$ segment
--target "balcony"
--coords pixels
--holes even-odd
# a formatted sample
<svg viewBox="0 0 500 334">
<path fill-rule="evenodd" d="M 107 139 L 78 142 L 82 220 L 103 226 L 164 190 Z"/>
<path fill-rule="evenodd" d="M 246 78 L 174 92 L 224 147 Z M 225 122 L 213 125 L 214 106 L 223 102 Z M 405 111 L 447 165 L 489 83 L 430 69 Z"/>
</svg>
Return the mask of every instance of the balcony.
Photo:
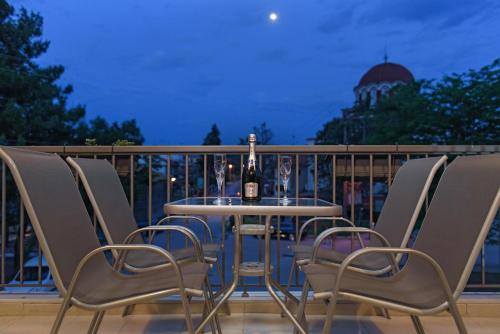
<svg viewBox="0 0 500 334">
<path fill-rule="evenodd" d="M 263 171 L 264 196 L 280 196 L 283 190 L 277 185 L 279 156 L 292 155 L 293 163 L 290 192 L 296 197 L 307 197 L 331 201 L 342 206 L 344 215 L 358 226 L 373 228 L 395 174 L 405 161 L 421 157 L 447 155 L 450 162 L 455 156 L 500 153 L 499 145 L 478 146 L 275 146 L 258 146 L 258 160 Z M 225 196 L 240 196 L 240 175 L 248 148 L 241 146 L 81 146 L 47 147 L 37 146 L 28 149 L 58 154 L 62 156 L 108 159 L 118 172 L 139 226 L 150 226 L 163 217 L 163 207 L 165 203 L 189 197 L 216 195 L 216 185 L 212 164 L 212 154 L 226 153 L 228 168 L 223 191 Z M 1 163 L 1 247 L 0 316 L 5 316 L 0 327 L 0 333 L 48 331 L 60 302 L 46 263 L 6 165 Z M 500 297 L 495 293 L 500 287 L 500 223 L 498 215 L 477 260 L 463 296 L 459 301 L 459 308 L 471 333 L 499 330 L 500 322 L 494 318 L 500 316 Z M 281 312 L 265 292 L 263 278 L 245 278 L 229 304 L 233 315 L 222 317 L 223 331 L 239 333 L 292 332 L 291 323 L 277 315 Z M 116 313 L 106 318 L 101 332 L 127 333 L 134 332 L 151 333 L 166 329 L 176 333 L 185 330 L 181 317 L 164 315 L 179 313 L 179 300 L 168 298 L 157 303 L 139 304 L 125 321 Z M 342 319 L 335 323 L 334 332 L 395 333 L 411 325 L 409 318 L 392 314 L 392 321 L 382 317 L 373 308 L 360 304 L 345 302 L 338 307 Z M 289 247 L 297 238 L 300 226 L 306 220 L 298 217 L 278 217 L 272 222 L 276 231 L 271 242 L 274 279 L 285 286 L 292 259 Z M 234 223 L 229 217 L 206 217 L 217 241 L 224 250 L 221 260 L 224 280 L 230 280 L 234 252 L 231 228 Z M 61 332 L 79 332 L 87 328 L 90 318 L 85 312 L 72 311 Z M 444 328 L 454 330 L 450 317 L 424 317 L 424 327 L 433 333 Z M 264 255 L 262 238 L 246 237 L 244 246 L 256 261 L 262 261 Z M 313 333 L 321 330 L 322 317 L 314 317 L 324 312 L 324 304 L 316 304 L 309 312 L 313 315 L 310 327 Z M 185 243 L 181 238 L 167 237 L 154 242 L 168 250 Z M 297 271 L 293 278 L 294 295 L 299 295 L 303 280 L 302 274 Z M 351 248 L 351 237 L 341 237 L 336 241 L 341 248 L 348 252 Z M 105 239 L 89 204 L 88 206 L 96 232 L 104 245 Z M 310 243 L 326 226 L 317 225 L 308 234 L 305 239 Z M 245 223 L 263 223 L 263 217 L 247 217 Z M 222 284 L 216 275 L 210 275 L 216 289 Z M 433 186 L 423 209 L 427 208 L 435 188 Z"/>
<path fill-rule="evenodd" d="M 179 316 L 151 315 L 133 315 L 124 319 L 118 315 L 105 317 L 100 333 L 142 333 L 146 334 L 159 333 L 171 334 L 176 333 L 186 333 L 183 318 Z M 290 333 L 294 330 L 290 323 L 277 315 L 253 314 L 238 314 L 229 316 L 221 317 L 223 333 L 236 334 L 249 334 L 272 333 L 279 334 Z M 412 327 L 411 322 L 408 317 L 394 317 L 390 320 L 378 317 L 354 316 L 339 316 L 333 328 L 332 333 L 346 334 L 351 333 L 374 334 L 396 334 L 405 332 Z M 2 317 L 0 328 L 0 333 L 24 333 L 28 334 L 43 333 L 48 333 L 54 317 L 42 316 L 28 316 L 26 317 Z M 500 326 L 500 321 L 497 317 L 485 318 L 464 318 L 470 334 L 479 333 L 483 334 L 490 333 L 497 333 Z M 91 317 L 83 316 L 68 316 L 65 324 L 59 333 L 82 333 L 86 331 Z M 448 333 L 447 329 L 452 328 L 451 319 L 444 317 L 424 318 L 424 325 L 427 333 Z M 310 320 L 310 333 L 321 333 L 323 316 L 313 316 Z"/>
</svg>

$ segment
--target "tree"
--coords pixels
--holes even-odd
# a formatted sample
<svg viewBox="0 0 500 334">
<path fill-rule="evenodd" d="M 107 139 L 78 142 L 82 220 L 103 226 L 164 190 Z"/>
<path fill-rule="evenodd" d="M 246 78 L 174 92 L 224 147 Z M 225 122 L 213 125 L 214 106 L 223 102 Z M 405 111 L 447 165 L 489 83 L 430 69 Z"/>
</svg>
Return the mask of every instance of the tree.
<svg viewBox="0 0 500 334">
<path fill-rule="evenodd" d="M 330 121 L 324 124 L 322 129 L 318 131 L 316 136 L 315 143 L 317 145 L 340 144 L 344 144 L 344 119 L 336 117 Z"/>
<path fill-rule="evenodd" d="M 143 144 L 144 140 L 139 128 L 138 128 L 135 120 L 129 120 L 125 121 L 120 124 L 117 121 L 110 124 L 103 118 L 99 116 L 89 122 L 89 124 L 81 123 L 76 130 L 76 142 L 80 143 L 84 143 L 86 139 L 92 139 L 98 145 L 111 145 L 116 142 L 123 141 L 131 142 L 135 145 L 139 145 Z"/>
<path fill-rule="evenodd" d="M 500 137 L 500 59 L 496 59 L 493 63 L 478 70 L 470 70 L 461 74 L 446 75 L 440 80 L 423 80 L 404 85 L 396 86 L 373 107 L 354 105 L 351 118 L 336 118 L 329 122 L 317 133 L 316 144 L 337 144 L 341 143 L 358 144 L 445 144 L 449 145 L 472 144 L 497 144 Z M 348 132 L 349 136 L 342 138 L 342 132 Z"/>
<path fill-rule="evenodd" d="M 439 143 L 452 145 L 457 144 L 498 144 L 500 136 L 500 59 L 496 59 L 492 64 L 483 67 L 479 70 L 470 70 L 461 74 L 454 74 L 446 76 L 432 87 L 431 101 L 435 117 L 439 120 L 437 127 Z"/>
<path fill-rule="evenodd" d="M 253 131 L 256 135 L 257 139 L 257 144 L 260 145 L 267 145 L 271 144 L 271 141 L 273 137 L 273 133 L 267 126 L 266 122 L 262 122 L 260 126 L 256 127 L 253 127 Z"/>
<path fill-rule="evenodd" d="M 423 80 L 405 85 L 401 85 L 394 88 L 389 95 L 384 98 L 375 106 L 365 111 L 366 118 L 369 119 L 368 126 L 366 144 L 375 144 L 379 145 L 390 144 L 431 144 L 438 140 L 437 136 L 439 132 L 435 126 L 441 122 L 437 116 L 432 111 L 432 102 L 430 94 L 432 86 L 432 82 Z"/>
<path fill-rule="evenodd" d="M 66 103 L 73 90 L 72 85 L 60 86 L 56 83 L 64 72 L 64 67 L 60 65 L 42 67 L 35 60 L 48 50 L 49 42 L 42 37 L 43 18 L 38 14 L 22 8 L 17 11 L 4 0 L 0 0 L 0 144 L 15 145 L 50 145 L 83 144 L 86 138 L 99 137 L 95 140 L 100 144 L 110 144 L 118 140 L 128 140 L 140 145 L 144 140 L 135 121 L 126 121 L 120 124 L 115 122 L 110 125 L 103 119 L 98 117 L 88 124 L 84 121 L 85 107 L 81 105 L 70 107 Z M 12 225 L 17 231 L 13 232 L 15 256 L 13 266 L 16 271 L 20 261 L 19 246 L 19 235 L 23 235 L 26 231 L 19 231 L 19 198 L 13 185 L 11 176 L 7 174 L 7 219 L 10 231 Z M 26 259 L 34 244 L 33 240 L 25 239 L 24 255 Z M 25 230 L 30 224 L 25 224 Z"/>
<path fill-rule="evenodd" d="M 46 52 L 49 46 L 49 42 L 41 38 L 43 20 L 41 16 L 21 8 L 17 14 L 5 0 L 0 0 L 0 140 L 6 144 L 63 144 L 73 142 L 73 136 L 74 130 L 84 115 L 84 108 L 80 105 L 73 108 L 67 108 L 66 103 L 68 96 L 72 91 L 72 86 L 59 87 L 56 83 L 64 71 L 63 66 L 52 66 L 42 67 L 35 63 L 34 59 Z"/>
<path fill-rule="evenodd" d="M 211 128 L 211 130 L 205 137 L 203 143 L 203 145 L 221 145 L 220 132 L 216 124 L 214 123 Z"/>
<path fill-rule="evenodd" d="M 273 137 L 273 133 L 267 126 L 266 122 L 262 122 L 259 126 L 254 126 L 252 129 L 257 138 L 257 145 L 267 145 L 271 144 L 271 141 Z M 247 139 L 241 138 L 239 140 L 239 145 L 243 145 L 247 143 Z"/>
<path fill-rule="evenodd" d="M 47 51 L 50 43 L 42 38 L 43 18 L 37 13 L 29 12 L 23 7 L 16 12 L 13 7 L 4 0 L 0 0 L 0 144 L 17 145 L 50 145 L 83 144 L 86 138 L 100 137 L 97 143 L 102 144 L 110 144 L 119 139 L 125 139 L 141 144 L 144 140 L 135 121 L 126 121 L 121 124 L 115 123 L 109 124 L 99 116 L 88 124 L 84 123 L 85 108 L 82 104 L 72 107 L 67 107 L 67 100 L 73 89 L 70 84 L 62 87 L 56 84 L 64 72 L 64 67 L 60 65 L 42 67 L 34 61 Z"/>
<path fill-rule="evenodd" d="M 445 144 L 449 145 L 472 144 L 497 144 L 500 137 L 500 60 L 496 59 L 493 63 L 478 70 L 470 70 L 461 74 L 446 75 L 439 81 L 422 81 L 406 86 L 399 86 L 388 96 L 384 98 L 372 111 L 373 128 L 368 139 L 367 144 Z"/>
<path fill-rule="evenodd" d="M 360 104 L 356 104 L 351 108 L 345 109 L 344 113 L 347 117 L 336 117 L 324 124 L 323 128 L 317 132 L 315 143 L 317 145 L 353 144 L 362 144 L 366 137 L 366 133 L 368 130 L 367 119 L 369 119 L 368 108 L 366 105 Z"/>
</svg>

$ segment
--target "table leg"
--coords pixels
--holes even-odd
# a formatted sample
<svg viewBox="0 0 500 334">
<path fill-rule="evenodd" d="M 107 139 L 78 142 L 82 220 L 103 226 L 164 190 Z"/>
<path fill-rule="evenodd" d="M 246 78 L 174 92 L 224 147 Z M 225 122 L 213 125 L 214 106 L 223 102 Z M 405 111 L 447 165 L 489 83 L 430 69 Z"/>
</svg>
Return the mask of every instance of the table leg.
<svg viewBox="0 0 500 334">
<path fill-rule="evenodd" d="M 214 307 L 209 314 L 205 317 L 197 328 L 196 327 L 195 333 L 199 333 L 202 332 L 205 326 L 218 311 L 221 307 L 233 293 L 238 285 L 239 277 L 239 271 L 241 256 L 241 236 L 239 231 L 241 223 L 241 218 L 239 215 L 235 215 L 235 228 L 234 235 L 235 251 L 234 256 L 233 275 L 232 282 L 227 290 L 219 301 Z"/>
<path fill-rule="evenodd" d="M 307 330 L 303 328 L 303 327 L 295 317 L 286 306 L 276 293 L 273 288 L 273 281 L 271 277 L 271 235 L 270 237 L 271 220 L 272 216 L 266 216 L 265 227 L 265 284 L 268 291 L 272 297 L 276 302 L 282 309 L 287 317 L 291 320 L 293 324 L 296 328 L 301 334 L 307 334 Z"/>
</svg>

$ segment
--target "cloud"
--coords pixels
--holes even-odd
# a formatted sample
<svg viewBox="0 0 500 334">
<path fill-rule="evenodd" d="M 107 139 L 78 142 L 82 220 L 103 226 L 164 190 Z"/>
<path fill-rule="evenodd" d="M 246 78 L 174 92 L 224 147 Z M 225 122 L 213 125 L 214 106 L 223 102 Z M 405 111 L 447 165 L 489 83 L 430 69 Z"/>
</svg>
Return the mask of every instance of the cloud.
<svg viewBox="0 0 500 334">
<path fill-rule="evenodd" d="M 160 50 L 155 52 L 146 59 L 143 63 L 143 69 L 156 70 L 166 68 L 179 68 L 185 66 L 187 63 L 187 59 L 184 57 L 179 55 L 167 54 L 164 50 Z"/>
<path fill-rule="evenodd" d="M 308 55 L 301 55 L 303 56 L 293 54 L 287 49 L 283 47 L 277 47 L 272 49 L 264 51 L 258 54 L 256 59 L 258 62 L 276 64 L 283 64 L 292 65 L 304 64 L 310 61 L 311 57 Z"/>
<path fill-rule="evenodd" d="M 338 11 L 334 11 L 334 13 L 329 15 L 318 27 L 318 30 L 322 33 L 327 34 L 331 34 L 337 32 L 342 29 L 351 24 L 353 20 L 356 8 L 355 4 L 351 6 L 342 10 Z"/>
<path fill-rule="evenodd" d="M 397 21 L 416 22 L 426 24 L 435 24 L 440 28 L 448 28 L 456 26 L 486 10 L 495 5 L 489 0 L 478 0 L 474 1 L 464 0 L 421 0 L 417 1 L 411 0 L 380 0 L 377 2 L 371 2 L 372 6 L 367 8 L 360 16 L 359 24 L 364 25 L 390 21 Z"/>
<path fill-rule="evenodd" d="M 177 69 L 186 67 L 192 65 L 193 61 L 186 54 L 174 53 L 169 53 L 163 50 L 158 50 L 148 57 L 143 61 L 142 68 L 147 70 L 154 71 L 168 69 Z"/>
<path fill-rule="evenodd" d="M 225 27 L 236 28 L 246 28 L 253 27 L 265 21 L 266 17 L 264 10 L 257 9 L 253 6 L 249 6 L 244 8 L 238 8 L 229 7 L 229 12 L 228 10 L 227 15 L 223 15 L 220 21 Z"/>
<path fill-rule="evenodd" d="M 211 92 L 216 88 L 222 85 L 224 81 L 220 77 L 204 75 L 200 75 L 195 81 L 193 81 L 189 88 L 187 93 L 198 97 L 205 96 Z"/>
<path fill-rule="evenodd" d="M 286 49 L 282 47 L 278 47 L 270 50 L 267 50 L 263 52 L 258 55 L 258 60 L 264 62 L 281 63 L 285 61 L 289 58 L 289 53 Z"/>
</svg>

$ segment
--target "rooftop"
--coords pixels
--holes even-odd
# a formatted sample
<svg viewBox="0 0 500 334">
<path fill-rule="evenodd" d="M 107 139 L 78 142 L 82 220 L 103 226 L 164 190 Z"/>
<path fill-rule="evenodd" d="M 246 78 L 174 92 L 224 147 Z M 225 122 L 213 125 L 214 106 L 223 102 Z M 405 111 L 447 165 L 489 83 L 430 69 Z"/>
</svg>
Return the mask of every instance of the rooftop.
<svg viewBox="0 0 500 334">
<path fill-rule="evenodd" d="M 358 86 L 364 86 L 375 83 L 384 82 L 402 82 L 406 83 L 410 82 L 414 80 L 412 73 L 404 66 L 396 63 L 385 62 L 374 66 L 367 71 L 362 77 L 359 82 Z"/>
</svg>

